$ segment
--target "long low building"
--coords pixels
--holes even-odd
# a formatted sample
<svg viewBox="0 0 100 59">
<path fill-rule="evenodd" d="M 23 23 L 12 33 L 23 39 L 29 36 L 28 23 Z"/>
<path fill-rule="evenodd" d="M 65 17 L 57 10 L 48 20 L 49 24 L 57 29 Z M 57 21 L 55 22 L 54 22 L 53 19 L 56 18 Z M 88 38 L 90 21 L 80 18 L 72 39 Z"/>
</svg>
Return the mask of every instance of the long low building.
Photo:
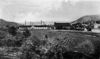
<svg viewBox="0 0 100 59">
<path fill-rule="evenodd" d="M 35 25 L 31 27 L 34 29 L 52 29 L 53 27 L 53 25 Z"/>
</svg>

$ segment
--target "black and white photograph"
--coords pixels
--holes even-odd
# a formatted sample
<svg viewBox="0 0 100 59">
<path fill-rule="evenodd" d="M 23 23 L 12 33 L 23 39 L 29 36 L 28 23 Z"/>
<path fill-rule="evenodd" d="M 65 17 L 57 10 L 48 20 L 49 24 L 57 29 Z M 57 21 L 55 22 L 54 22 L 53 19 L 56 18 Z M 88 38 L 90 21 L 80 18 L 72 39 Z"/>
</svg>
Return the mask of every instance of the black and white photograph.
<svg viewBox="0 0 100 59">
<path fill-rule="evenodd" d="M 0 59 L 100 59 L 100 0 L 0 0 Z"/>
</svg>

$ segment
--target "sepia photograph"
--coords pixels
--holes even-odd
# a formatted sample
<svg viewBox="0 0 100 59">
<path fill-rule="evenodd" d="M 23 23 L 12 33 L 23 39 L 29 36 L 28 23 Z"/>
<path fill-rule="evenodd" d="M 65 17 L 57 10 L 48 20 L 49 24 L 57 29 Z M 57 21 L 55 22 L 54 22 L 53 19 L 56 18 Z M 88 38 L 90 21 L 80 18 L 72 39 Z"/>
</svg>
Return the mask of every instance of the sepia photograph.
<svg viewBox="0 0 100 59">
<path fill-rule="evenodd" d="M 0 59 L 100 59 L 100 0 L 0 0 Z"/>
</svg>

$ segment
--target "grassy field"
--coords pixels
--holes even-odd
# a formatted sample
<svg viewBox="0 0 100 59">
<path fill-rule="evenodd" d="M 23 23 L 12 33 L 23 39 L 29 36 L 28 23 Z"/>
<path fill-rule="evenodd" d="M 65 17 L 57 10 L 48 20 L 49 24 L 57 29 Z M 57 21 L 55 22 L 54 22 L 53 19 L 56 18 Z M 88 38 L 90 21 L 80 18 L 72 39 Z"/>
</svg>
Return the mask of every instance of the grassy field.
<svg viewBox="0 0 100 59">
<path fill-rule="evenodd" d="M 3 35 L 2 37 L 3 33 L 1 33 L 1 37 L 2 39 L 0 41 L 2 43 L 0 47 L 0 53 L 1 59 L 5 58 L 8 59 L 59 59 L 57 58 L 58 54 L 56 57 L 53 55 L 51 55 L 56 53 L 57 54 L 58 52 L 62 52 L 62 56 L 64 52 L 68 52 L 69 51 L 74 52 L 78 52 L 88 56 L 88 55 L 94 54 L 96 54 L 98 56 L 100 52 L 100 33 L 87 32 L 75 31 L 71 31 L 55 30 L 39 30 L 41 29 L 36 30 L 34 29 L 29 31 L 31 31 L 31 36 L 27 38 L 23 38 L 23 36 L 21 33 L 19 36 L 19 34 L 16 36 L 11 36 L 10 34 L 6 34 L 6 36 L 4 33 L 4 37 Z M 94 59 L 96 57 L 93 55 Z M 64 57 L 59 58 L 62 59 L 62 58 L 64 59 Z M 91 57 L 90 55 L 89 57 Z M 69 59 L 71 59 L 70 57 Z"/>
</svg>

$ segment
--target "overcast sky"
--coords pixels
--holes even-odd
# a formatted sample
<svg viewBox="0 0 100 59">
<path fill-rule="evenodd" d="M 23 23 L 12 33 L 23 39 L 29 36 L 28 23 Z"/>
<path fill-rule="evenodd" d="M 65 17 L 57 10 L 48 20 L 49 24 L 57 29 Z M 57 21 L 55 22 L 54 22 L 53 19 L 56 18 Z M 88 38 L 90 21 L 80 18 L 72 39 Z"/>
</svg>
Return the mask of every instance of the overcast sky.
<svg viewBox="0 0 100 59">
<path fill-rule="evenodd" d="M 0 18 L 2 18 L 9 21 L 22 22 L 26 21 L 24 20 L 29 21 L 35 21 L 33 22 L 42 20 L 45 21 L 69 21 L 67 22 L 75 20 L 80 17 L 86 15 L 91 15 L 100 14 L 100 0 L 0 0 Z"/>
</svg>

